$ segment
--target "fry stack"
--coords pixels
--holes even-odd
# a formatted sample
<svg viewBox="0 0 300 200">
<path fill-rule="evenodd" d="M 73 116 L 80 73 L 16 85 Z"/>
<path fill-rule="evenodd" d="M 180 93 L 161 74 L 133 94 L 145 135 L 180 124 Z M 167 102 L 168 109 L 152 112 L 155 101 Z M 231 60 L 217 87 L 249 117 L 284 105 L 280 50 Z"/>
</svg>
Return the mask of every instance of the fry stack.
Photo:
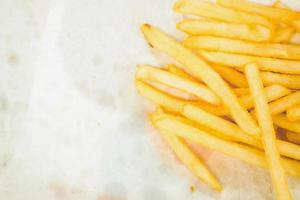
<svg viewBox="0 0 300 200">
<path fill-rule="evenodd" d="M 215 3 L 202 0 L 180 0 L 174 4 L 174 11 L 182 14 L 198 16 L 200 19 L 185 19 L 177 24 L 177 28 L 188 35 L 183 41 L 179 41 L 156 27 L 148 24 L 142 25 L 141 30 L 151 48 L 155 48 L 165 53 L 175 60 L 177 64 L 170 64 L 161 68 L 148 65 L 139 65 L 136 74 L 136 85 L 139 93 L 157 105 L 157 110 L 150 115 L 150 120 L 170 147 L 181 161 L 195 176 L 215 189 L 221 191 L 223 187 L 216 176 L 210 171 L 203 160 L 196 155 L 187 144 L 186 140 L 192 141 L 206 148 L 223 153 L 253 165 L 264 168 L 269 170 L 277 199 L 284 200 L 292 199 L 287 180 L 288 175 L 295 176 L 300 176 L 300 146 L 298 146 L 300 139 L 300 87 L 300 45 L 293 43 L 293 38 L 300 29 L 300 12 L 284 8 L 279 4 L 268 6 L 258 4 L 243 0 L 219 0 Z M 279 139 L 276 134 L 278 128 L 286 130 L 286 140 Z"/>
</svg>

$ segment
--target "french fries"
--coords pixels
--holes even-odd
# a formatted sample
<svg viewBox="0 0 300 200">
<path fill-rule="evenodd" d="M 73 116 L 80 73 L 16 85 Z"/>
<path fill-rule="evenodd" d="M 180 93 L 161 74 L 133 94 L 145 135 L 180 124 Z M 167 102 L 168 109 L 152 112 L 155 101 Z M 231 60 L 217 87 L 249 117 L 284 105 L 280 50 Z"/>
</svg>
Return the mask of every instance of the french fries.
<svg viewBox="0 0 300 200">
<path fill-rule="evenodd" d="M 208 168 L 198 156 L 189 148 L 183 139 L 165 130 L 159 129 L 160 134 L 171 148 L 180 161 L 197 177 L 204 182 L 208 184 L 213 188 L 218 191 L 222 191 L 222 187 L 221 185 L 217 179 L 210 171 Z M 150 116 L 151 119 L 154 126 L 156 122 L 155 118 L 157 114 Z"/>
<path fill-rule="evenodd" d="M 141 29 L 145 37 L 151 46 L 163 51 L 184 65 L 188 70 L 192 74 L 200 79 L 219 96 L 230 111 L 233 117 L 236 121 L 246 133 L 256 135 L 258 136 L 259 130 L 256 124 L 247 111 L 245 111 L 239 103 L 237 98 L 226 83 L 224 81 L 208 64 L 172 38 L 158 29 L 150 25 L 144 24 Z"/>
<path fill-rule="evenodd" d="M 177 24 L 177 28 L 182 31 L 188 34 L 193 35 L 211 35 L 221 37 L 231 38 L 235 39 L 235 38 L 243 40 L 247 40 L 256 42 L 269 41 L 271 40 L 271 31 L 263 26 L 259 25 L 252 25 L 232 23 L 228 23 L 219 21 L 205 20 L 195 20 L 187 19 Z M 281 31 L 277 33 L 277 39 L 275 40 L 280 41 L 284 40 L 288 41 L 292 34 L 290 34 L 289 29 L 283 29 L 286 31 Z"/>
<path fill-rule="evenodd" d="M 214 51 L 209 51 L 201 50 L 196 52 L 200 54 L 200 55 L 208 61 L 214 63 L 220 64 L 241 69 L 243 70 L 245 65 L 249 63 L 256 63 L 260 70 L 265 71 L 269 71 L 282 73 L 287 74 L 300 74 L 300 61 L 288 60 L 279 59 L 263 57 L 244 55 L 227 53 Z"/>
<path fill-rule="evenodd" d="M 293 22 L 294 21 L 300 18 L 300 13 L 295 11 L 290 10 L 283 8 L 265 6 L 260 4 L 255 3 L 245 0 L 217 0 L 217 4 L 225 7 L 229 7 L 229 8 L 238 10 L 251 13 L 260 15 L 279 22 L 283 22 L 288 24 L 292 24 Z"/>
<path fill-rule="evenodd" d="M 292 107 L 288 109 L 287 110 L 287 116 L 288 120 L 292 121 L 296 121 L 300 120 L 300 105 L 297 105 Z"/>
<path fill-rule="evenodd" d="M 214 131 L 213 134 L 224 139 L 229 140 L 245 143 L 258 148 L 262 148 L 261 142 L 256 138 L 249 136 L 236 125 L 221 118 L 216 116 L 220 115 L 224 115 L 227 113 L 217 113 L 220 112 L 224 112 L 224 108 L 217 108 L 215 106 L 208 104 L 204 104 L 198 103 L 194 104 L 178 100 L 174 97 L 170 97 L 154 88 L 141 81 L 137 81 L 137 86 L 142 96 L 143 96 L 157 104 L 162 106 L 171 112 L 179 113 L 197 123 L 201 125 L 201 130 L 204 127 Z M 300 147 L 294 146 L 289 143 L 288 145 L 282 144 L 285 141 L 278 140 L 279 149 L 282 154 L 291 158 L 300 160 Z M 273 89 L 272 87 L 266 89 L 267 93 L 272 93 L 276 93 L 277 87 L 276 85 Z M 281 90 L 279 86 L 278 91 Z M 286 145 L 289 148 L 285 148 Z"/>
<path fill-rule="evenodd" d="M 184 92 L 194 95 L 200 99 L 212 104 L 220 104 L 220 99 L 208 88 L 204 85 L 200 83 L 195 82 L 188 79 L 181 78 L 180 76 L 177 76 L 169 72 L 153 67 L 149 65 L 140 65 L 137 70 L 136 74 L 136 78 L 139 79 L 152 81 L 167 85 L 167 86 L 178 89 Z"/>
<path fill-rule="evenodd" d="M 177 28 L 189 36 L 182 41 L 178 41 L 154 26 L 147 24 L 141 25 L 141 30 L 150 47 L 160 50 L 178 62 L 178 67 L 174 64 L 165 65 L 162 69 L 148 65 L 140 65 L 137 69 L 135 80 L 138 92 L 159 107 L 150 117 L 153 126 L 157 128 L 161 136 L 183 164 L 200 180 L 209 185 L 218 192 L 223 188 L 218 179 L 205 165 L 205 157 L 199 158 L 190 143 L 194 143 L 244 161 L 252 165 L 269 169 L 277 199 L 282 200 L 292 199 L 288 184 L 286 175 L 300 176 L 300 90 L 300 56 L 300 48 L 297 41 L 300 29 L 300 12 L 291 10 L 277 2 L 270 6 L 263 5 L 244 0 L 219 0 L 215 3 L 205 0 L 179 0 L 174 6 L 174 11 L 183 14 L 187 14 L 181 22 L 177 23 Z M 284 134 L 277 140 L 274 126 Z M 195 15 L 192 20 L 190 15 Z"/>
<path fill-rule="evenodd" d="M 277 198 L 283 200 L 292 199 L 288 184 L 287 179 L 284 168 L 283 169 L 282 162 L 283 162 L 277 147 L 275 128 L 274 130 L 271 114 L 268 105 L 267 99 L 263 89 L 263 85 L 257 66 L 253 64 L 246 65 L 245 72 L 251 93 L 254 99 L 255 106 L 258 122 L 260 126 L 262 135 L 262 139 L 266 156 L 273 184 L 276 192 Z"/>
<path fill-rule="evenodd" d="M 261 75 L 264 85 L 268 85 L 277 84 L 284 86 L 291 89 L 300 89 L 300 76 L 298 75 L 292 75 L 282 74 L 270 72 L 262 72 Z"/>
<path fill-rule="evenodd" d="M 298 91 L 290 94 L 275 101 L 269 104 L 270 111 L 272 115 L 276 115 L 283 112 L 292 107 L 298 104 L 300 104 L 300 91 Z"/>
<path fill-rule="evenodd" d="M 183 107 L 182 111 L 182 115 L 191 120 L 205 127 L 209 128 L 209 130 L 217 131 L 217 134 L 212 133 L 217 136 L 224 139 L 239 142 L 250 145 L 254 147 L 262 149 L 263 146 L 260 140 L 244 133 L 237 125 L 222 118 L 214 115 L 196 106 L 188 104 Z M 279 151 L 282 155 L 295 159 L 300 160 L 300 147 L 296 145 L 280 140 L 276 140 Z"/>
<path fill-rule="evenodd" d="M 287 117 L 283 114 L 279 114 L 274 116 L 273 117 L 273 121 L 276 126 L 277 124 L 277 126 L 287 130 L 290 131 L 300 134 L 300 122 L 298 121 L 293 122 L 287 119 Z"/>
<path fill-rule="evenodd" d="M 174 10 L 181 13 L 186 14 L 190 14 L 208 18 L 213 20 L 229 22 L 245 24 L 252 24 L 250 25 L 256 24 L 264 26 L 273 30 L 275 26 L 271 21 L 266 18 L 257 15 L 253 15 L 249 13 L 245 12 L 241 12 L 236 10 L 222 7 L 207 1 L 191 0 L 179 0 L 174 6 Z"/>
<path fill-rule="evenodd" d="M 196 51 L 203 50 L 216 51 L 220 51 L 229 53 L 246 54 L 246 55 L 261 56 L 276 58 L 288 59 L 295 60 L 300 60 L 300 46 L 296 45 L 289 44 L 271 43 L 257 43 L 239 40 L 230 39 L 228 38 L 223 38 L 211 36 L 191 36 L 184 41 L 184 45 L 189 48 Z"/>
<path fill-rule="evenodd" d="M 154 124 L 159 130 L 165 130 L 182 138 L 190 140 L 200 145 L 216 151 L 221 152 L 227 155 L 238 159 L 258 167 L 267 168 L 267 163 L 263 152 L 253 148 L 228 141 L 223 140 L 216 137 L 183 122 L 169 115 L 165 115 L 157 118 Z M 295 176 L 300 176 L 300 167 L 299 162 L 290 159 L 284 158 L 283 163 L 284 167 L 288 174 Z"/>
</svg>

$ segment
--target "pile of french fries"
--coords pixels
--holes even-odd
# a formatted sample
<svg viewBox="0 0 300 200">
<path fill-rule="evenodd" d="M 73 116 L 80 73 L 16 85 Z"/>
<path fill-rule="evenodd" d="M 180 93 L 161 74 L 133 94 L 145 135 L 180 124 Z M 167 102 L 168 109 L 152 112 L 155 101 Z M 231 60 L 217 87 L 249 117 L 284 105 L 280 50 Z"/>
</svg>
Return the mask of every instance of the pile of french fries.
<svg viewBox="0 0 300 200">
<path fill-rule="evenodd" d="M 268 169 L 271 177 L 276 198 L 282 200 L 293 199 L 288 185 L 287 176 L 300 176 L 300 99 L 300 45 L 293 42 L 293 38 L 300 29 L 300 12 L 286 8 L 278 2 L 271 6 L 262 5 L 244 0 L 218 0 L 214 3 L 203 0 L 180 0 L 174 4 L 174 11 L 182 14 L 197 16 L 190 19 L 186 18 L 177 24 L 177 28 L 188 35 L 183 41 L 179 41 L 154 26 L 147 24 L 142 25 L 141 30 L 150 47 L 157 49 L 165 53 L 175 60 L 177 64 L 170 64 L 161 68 L 148 65 L 139 65 L 136 72 L 135 81 L 139 93 L 157 105 L 156 111 L 150 115 L 150 120 L 170 147 L 181 161 L 196 177 L 216 190 L 221 191 L 223 187 L 219 180 L 210 170 L 205 163 L 187 144 L 186 140 L 196 143 L 211 150 L 220 152 L 256 166 Z M 277 133 L 279 129 L 285 133 L 280 140 Z"/>
</svg>

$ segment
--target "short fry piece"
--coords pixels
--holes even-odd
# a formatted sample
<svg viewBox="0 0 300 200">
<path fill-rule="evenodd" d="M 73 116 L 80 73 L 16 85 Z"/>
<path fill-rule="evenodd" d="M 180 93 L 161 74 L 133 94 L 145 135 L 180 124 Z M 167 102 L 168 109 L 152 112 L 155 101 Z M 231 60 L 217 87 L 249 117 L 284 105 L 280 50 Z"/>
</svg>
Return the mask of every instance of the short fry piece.
<svg viewBox="0 0 300 200">
<path fill-rule="evenodd" d="M 212 68 L 220 74 L 223 79 L 224 79 L 231 84 L 238 87 L 247 87 L 248 85 L 246 79 L 243 74 L 233 69 L 226 66 L 222 66 L 214 64 L 211 64 Z"/>
<path fill-rule="evenodd" d="M 286 175 L 284 169 L 282 165 L 282 161 L 277 147 L 276 138 L 276 134 L 274 129 L 270 111 L 269 110 L 268 105 L 265 94 L 263 90 L 263 84 L 259 74 L 258 68 L 254 64 L 250 64 L 245 67 L 245 72 L 249 85 L 249 87 L 254 99 L 255 106 L 258 122 L 261 128 L 262 135 L 262 139 L 267 160 L 272 180 L 276 193 L 278 199 L 283 200 L 292 199 L 288 184 Z"/>
<path fill-rule="evenodd" d="M 174 40 L 173 38 L 162 32 L 158 29 L 148 24 L 146 24 L 141 27 L 141 29 L 145 37 L 151 46 L 157 48 L 166 53 L 178 61 L 195 77 L 200 79 L 211 89 L 220 97 L 225 106 L 227 106 L 236 122 L 246 133 L 259 136 L 259 129 L 252 118 L 247 111 L 243 109 L 239 103 L 237 98 L 228 85 L 220 76 L 217 72 L 216 72 L 203 60 L 186 48 L 182 46 L 182 44 Z"/>
<path fill-rule="evenodd" d="M 233 8 L 234 9 L 251 13 L 263 16 L 277 21 L 282 22 L 289 24 L 293 21 L 300 18 L 300 13 L 298 12 L 283 8 L 273 7 L 263 5 L 248 1 L 249 0 L 217 0 L 217 4 L 221 5 L 225 7 Z"/>
<path fill-rule="evenodd" d="M 218 191 L 222 191 L 222 187 L 221 185 L 217 179 L 203 162 L 188 146 L 183 139 L 171 133 L 168 133 L 168 131 L 159 128 L 159 132 L 162 137 L 167 143 L 171 148 L 180 161 L 199 179 L 207 184 L 208 184 L 213 188 Z M 152 123 L 156 124 L 155 123 L 155 119 L 152 119 Z"/>
<path fill-rule="evenodd" d="M 271 32 L 269 29 L 259 25 L 251 25 L 243 24 L 229 23 L 217 21 L 207 20 L 199 20 L 187 19 L 177 24 L 177 28 L 182 31 L 188 34 L 195 35 L 208 35 L 238 39 L 251 41 L 258 42 L 267 41 L 271 40 Z M 288 40 L 289 38 L 286 39 L 288 32 L 284 29 L 286 31 L 281 31 L 277 34 L 278 36 L 278 41 L 284 39 Z"/>
<path fill-rule="evenodd" d="M 267 163 L 263 152 L 258 150 L 257 149 L 242 145 L 232 142 L 223 140 L 216 137 L 196 128 L 176 119 L 170 115 L 166 115 L 160 117 L 155 121 L 154 126 L 162 130 L 165 130 L 180 137 L 190 140 L 196 143 L 213 150 L 221 152 L 225 154 L 241 160 L 253 165 L 264 168 L 268 168 Z M 288 174 L 295 176 L 300 176 L 300 165 L 297 161 L 285 158 L 283 163 L 286 170 Z"/>
<path fill-rule="evenodd" d="M 277 124 L 277 126 L 290 131 L 300 134 L 300 121 L 297 121 L 293 122 L 287 119 L 287 118 L 284 114 L 280 114 L 278 115 L 274 115 L 273 117 L 273 121 L 276 126 Z"/>
<path fill-rule="evenodd" d="M 196 96 L 197 97 L 212 104 L 220 104 L 221 102 L 219 98 L 206 86 L 200 83 L 195 82 L 188 79 L 185 79 L 179 76 L 177 76 L 169 72 L 153 67 L 149 65 L 140 65 L 137 70 L 136 75 L 136 79 L 139 79 L 152 81 L 167 85 L 168 86 Z"/>
<path fill-rule="evenodd" d="M 270 71 L 289 74 L 300 74 L 300 61 L 287 60 L 271 58 L 254 56 L 236 54 L 228 53 L 213 51 L 208 51 L 202 50 L 197 52 L 203 57 L 210 62 L 224 65 L 241 69 L 243 70 L 245 65 L 249 63 L 256 63 L 260 70 L 265 71 Z"/>
<path fill-rule="evenodd" d="M 300 60 L 300 46 L 296 45 L 289 44 L 271 43 L 257 43 L 239 40 L 209 36 L 191 36 L 184 41 L 185 46 L 197 51 L 198 50 L 223 51 L 222 52 L 242 54 L 258 56 L 263 56 L 268 57 L 279 58 L 295 60 Z"/>
<path fill-rule="evenodd" d="M 233 9 L 225 8 L 216 4 L 207 1 L 191 0 L 179 0 L 174 6 L 174 10 L 181 13 L 186 14 L 190 14 L 208 18 L 213 19 L 219 21 L 231 22 L 235 23 L 248 24 L 256 24 L 264 26 L 269 28 L 272 30 L 274 29 L 274 25 L 271 21 L 266 18 L 256 15 L 251 14 L 246 12 L 241 12 Z"/>
<path fill-rule="evenodd" d="M 292 107 L 287 110 L 287 118 L 291 121 L 296 121 L 300 120 L 300 105 L 295 105 L 297 106 Z"/>
<path fill-rule="evenodd" d="M 286 139 L 287 137 L 288 141 L 298 144 L 300 144 L 300 134 L 289 131 L 286 131 L 285 136 L 286 134 Z"/>
<path fill-rule="evenodd" d="M 275 101 L 269 104 L 270 111 L 272 115 L 276 115 L 283 112 L 292 107 L 298 104 L 300 104 L 300 91 L 298 91 L 290 94 Z"/>
<path fill-rule="evenodd" d="M 277 84 L 284 86 L 291 89 L 300 89 L 300 76 L 298 75 L 292 75 L 282 74 L 270 72 L 262 72 L 261 75 L 264 85 L 268 85 Z"/>
</svg>

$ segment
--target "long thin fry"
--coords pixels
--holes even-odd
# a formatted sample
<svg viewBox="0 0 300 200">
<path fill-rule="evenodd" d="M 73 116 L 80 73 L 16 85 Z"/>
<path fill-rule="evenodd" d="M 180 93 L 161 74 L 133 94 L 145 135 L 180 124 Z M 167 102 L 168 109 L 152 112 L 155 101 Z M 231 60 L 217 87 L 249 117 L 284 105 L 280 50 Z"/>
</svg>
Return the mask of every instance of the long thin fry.
<svg viewBox="0 0 300 200">
<path fill-rule="evenodd" d="M 298 91 L 281 98 L 269 104 L 270 111 L 272 115 L 276 115 L 283 112 L 292 107 L 298 104 L 300 104 L 300 91 Z"/>
<path fill-rule="evenodd" d="M 276 139 L 276 135 L 272 120 L 271 114 L 269 110 L 267 99 L 263 89 L 263 84 L 259 74 L 258 68 L 253 64 L 248 64 L 245 69 L 246 76 L 248 81 L 250 90 L 254 98 L 255 108 L 257 115 L 258 122 L 261 128 L 262 139 L 267 160 L 272 180 L 276 193 L 278 199 L 283 200 L 293 199 L 292 198 L 289 188 L 285 171 L 282 165 L 282 161 L 277 146 Z"/>
<path fill-rule="evenodd" d="M 136 79 L 140 79 L 152 81 L 167 85 L 167 86 L 178 89 L 184 92 L 194 95 L 199 98 L 212 104 L 220 104 L 220 100 L 208 87 L 204 85 L 175 75 L 169 72 L 153 67 L 149 65 L 139 65 L 139 66 L 136 73 Z"/>
<path fill-rule="evenodd" d="M 184 45 L 194 50 L 204 50 L 217 51 L 221 51 L 229 53 L 246 54 L 246 55 L 263 56 L 277 58 L 289 59 L 294 60 L 300 60 L 300 46 L 296 45 L 289 44 L 271 43 L 257 43 L 239 40 L 209 36 L 191 36 L 184 41 Z"/>
<path fill-rule="evenodd" d="M 146 24 L 141 27 L 141 29 L 150 45 L 159 49 L 165 52 L 172 57 L 181 63 L 192 74 L 205 82 L 209 88 L 210 88 L 221 98 L 223 103 L 227 106 L 236 122 L 245 132 L 249 134 L 259 135 L 259 129 L 247 111 L 243 109 L 239 103 L 237 98 L 225 81 L 220 77 L 218 73 L 213 70 L 208 64 L 196 55 L 169 36 L 158 29 L 150 25 Z"/>
<path fill-rule="evenodd" d="M 222 37 L 226 37 L 236 39 L 247 40 L 256 42 L 269 41 L 271 40 L 271 32 L 269 29 L 259 25 L 252 25 L 232 23 L 208 20 L 201 20 L 187 19 L 177 24 L 177 28 L 182 31 L 188 34 L 195 35 L 209 35 Z M 289 40 L 285 38 L 289 36 L 288 34 L 290 29 L 286 29 L 277 33 L 277 41 L 281 41 L 284 39 Z"/>
<path fill-rule="evenodd" d="M 199 157 L 191 150 L 183 139 L 165 130 L 159 128 L 159 132 L 162 137 L 167 143 L 178 158 L 192 173 L 193 174 L 202 181 L 208 184 L 213 188 L 218 191 L 222 191 L 222 187 L 221 185 L 217 179 Z M 152 121 L 155 125 L 155 119 L 152 119 Z"/>
<path fill-rule="evenodd" d="M 213 134 L 221 138 L 228 140 L 228 139 L 233 141 L 240 142 L 262 149 L 263 147 L 262 143 L 261 143 L 260 139 L 245 134 L 237 125 L 222 118 L 205 111 L 200 108 L 193 105 L 185 105 L 182 110 L 182 115 L 191 120 L 202 126 L 206 127 L 210 130 L 217 131 L 218 134 Z M 300 160 L 300 146 L 295 145 L 281 140 L 276 140 L 279 150 L 282 155 L 295 159 Z"/>
<path fill-rule="evenodd" d="M 165 130 L 180 137 L 190 140 L 196 143 L 213 150 L 218 151 L 253 165 L 264 168 L 267 168 L 267 163 L 263 152 L 255 149 L 255 148 L 248 147 L 232 142 L 223 140 L 216 137 L 196 128 L 167 115 L 160 117 L 155 121 L 154 125 L 160 129 Z M 285 169 L 287 173 L 293 176 L 300 176 L 300 166 L 299 162 L 290 159 L 284 158 L 284 162 L 283 162 Z"/>
<path fill-rule="evenodd" d="M 298 12 L 283 8 L 273 7 L 267 6 L 260 4 L 259 4 L 245 0 L 217 0 L 217 4 L 218 4 L 222 6 L 231 8 L 259 15 L 264 16 L 273 20 L 275 20 L 279 22 L 283 22 L 289 24 L 290 24 L 295 20 L 300 18 L 300 13 Z"/>
<path fill-rule="evenodd" d="M 262 72 L 261 75 L 264 85 L 268 85 L 277 84 L 284 86 L 291 89 L 300 89 L 300 76 L 298 75 L 292 75 L 282 74 L 270 72 Z"/>
<path fill-rule="evenodd" d="M 256 63 L 260 70 L 266 71 L 270 71 L 289 74 L 300 74 L 300 61 L 287 60 L 271 58 L 245 55 L 233 54 L 230 53 L 218 52 L 201 50 L 197 52 L 203 57 L 210 62 L 216 63 L 224 65 L 241 69 L 244 69 L 244 66 L 249 63 Z"/>
<path fill-rule="evenodd" d="M 220 74 L 223 79 L 224 79 L 231 84 L 237 87 L 247 87 L 248 85 L 246 80 L 243 74 L 233 69 L 226 66 L 222 66 L 214 64 L 211 64 L 212 68 Z"/>
<path fill-rule="evenodd" d="M 284 114 L 280 114 L 278 115 L 274 115 L 273 117 L 273 121 L 276 126 L 277 124 L 277 126 L 290 131 L 300 134 L 300 121 L 297 121 L 293 122 L 287 119 L 287 118 Z"/>
<path fill-rule="evenodd" d="M 300 120 L 300 105 L 295 105 L 297 106 L 294 106 L 288 109 L 287 112 L 287 118 L 291 121 L 296 121 Z"/>
<path fill-rule="evenodd" d="M 286 131 L 285 136 L 286 134 L 286 139 L 287 137 L 288 141 L 298 144 L 300 144 L 300 134 L 295 133 L 290 131 Z"/>
<path fill-rule="evenodd" d="M 174 10 L 181 13 L 186 14 L 190 14 L 208 18 L 220 21 L 231 22 L 235 23 L 248 24 L 256 24 L 264 26 L 269 28 L 272 30 L 274 29 L 274 25 L 271 21 L 266 18 L 256 15 L 251 14 L 246 12 L 241 12 L 233 9 L 225 8 L 216 4 L 207 1 L 191 0 L 179 0 L 174 6 Z"/>
</svg>

